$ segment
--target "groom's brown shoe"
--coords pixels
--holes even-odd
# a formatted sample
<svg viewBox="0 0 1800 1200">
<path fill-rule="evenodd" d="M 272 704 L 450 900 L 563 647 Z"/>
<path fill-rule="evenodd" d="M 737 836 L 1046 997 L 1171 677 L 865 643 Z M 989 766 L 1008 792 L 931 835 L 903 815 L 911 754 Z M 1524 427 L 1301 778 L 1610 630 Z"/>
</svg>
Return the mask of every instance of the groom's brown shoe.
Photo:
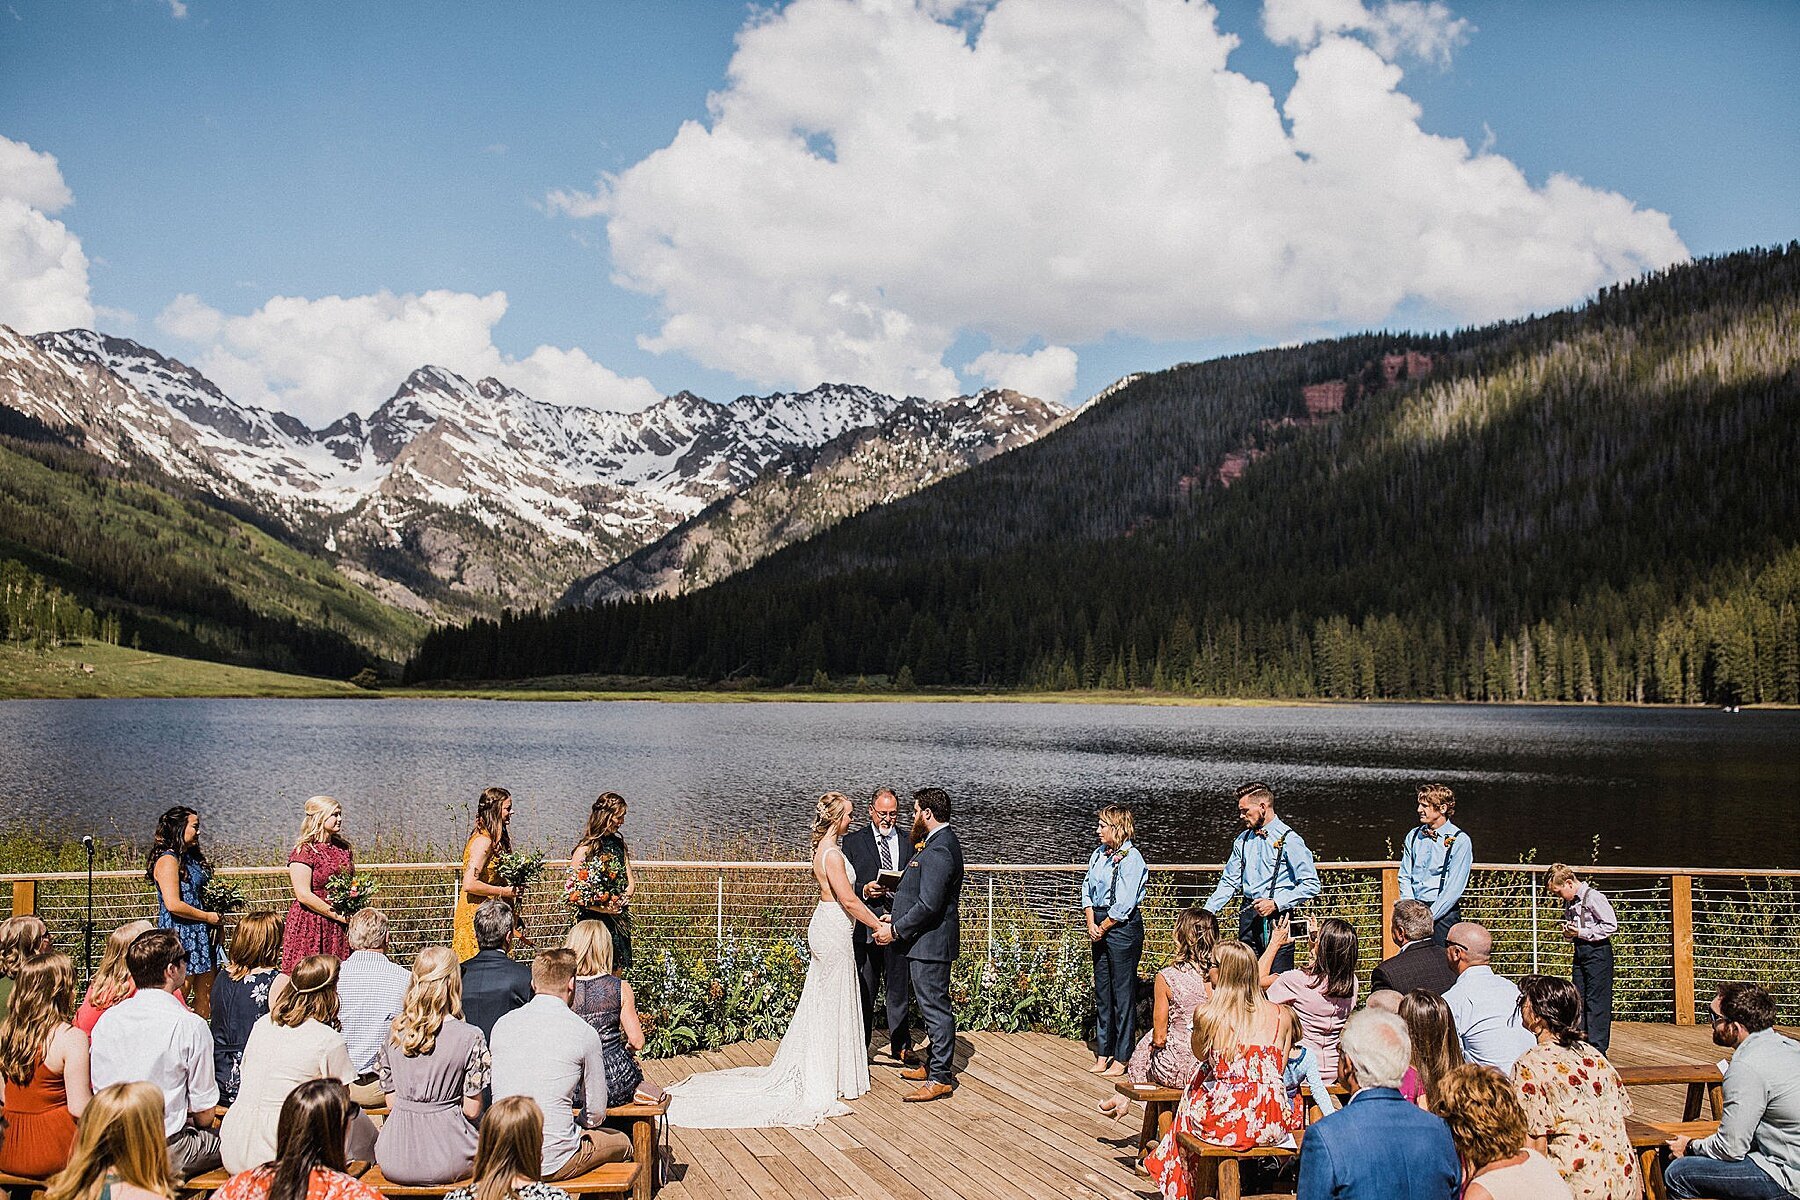
<svg viewBox="0 0 1800 1200">
<path fill-rule="evenodd" d="M 922 1082 L 928 1080 L 928 1068 L 923 1064 L 903 1069 L 900 1073 L 901 1078 L 908 1080 Z"/>
<path fill-rule="evenodd" d="M 928 1102 L 950 1097 L 953 1093 L 952 1085 L 939 1082 L 928 1082 L 922 1087 L 902 1097 L 903 1102 L 911 1103 Z"/>
</svg>

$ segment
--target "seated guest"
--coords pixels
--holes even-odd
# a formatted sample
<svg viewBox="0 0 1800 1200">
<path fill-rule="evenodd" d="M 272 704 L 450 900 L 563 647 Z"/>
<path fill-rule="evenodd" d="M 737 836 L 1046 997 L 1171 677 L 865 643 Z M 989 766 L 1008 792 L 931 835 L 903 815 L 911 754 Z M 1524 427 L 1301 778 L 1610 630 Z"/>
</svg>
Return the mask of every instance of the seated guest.
<svg viewBox="0 0 1800 1200">
<path fill-rule="evenodd" d="M 1260 981 L 1272 1003 L 1290 1005 L 1298 1012 L 1305 1042 L 1318 1060 L 1319 1070 L 1328 1083 L 1335 1080 L 1337 1071 L 1337 1041 L 1346 1019 L 1355 1006 L 1357 991 L 1358 938 L 1353 927 L 1339 918 L 1328 918 L 1316 927 L 1309 965 L 1275 974 L 1272 965 L 1281 948 L 1292 943 L 1287 919 L 1278 920 L 1260 960 Z"/>
<path fill-rule="evenodd" d="M 462 1019 L 462 976 L 454 952 L 447 946 L 431 946 L 419 951 L 399 1016 L 393 1021 L 390 1036 L 379 1051 L 376 1064 L 381 1088 L 390 1096 L 390 1113 L 380 1130 L 374 1154 L 384 1176 L 400 1185 L 436 1185 L 467 1178 L 478 1148 L 474 1123 L 482 1116 L 483 1092 L 492 1069 L 489 1048 L 480 1031 Z"/>
<path fill-rule="evenodd" d="M 531 968 L 509 957 L 517 925 L 512 908 L 504 900 L 492 899 L 481 904 L 474 913 L 473 924 L 477 953 L 462 963 L 462 991 L 466 1019 L 480 1030 L 491 1044 L 493 1027 L 498 1018 L 528 1003 L 532 999 Z"/>
<path fill-rule="evenodd" d="M 1290 1046 L 1285 1019 L 1258 984 L 1258 961 L 1245 943 L 1227 939 L 1215 949 L 1216 972 L 1211 996 L 1195 1018 L 1192 1047 L 1197 1064 L 1196 1074 L 1179 1105 L 1169 1132 L 1146 1158 L 1144 1167 L 1165 1197 L 1182 1200 L 1198 1195 L 1194 1169 L 1176 1139 L 1184 1131 L 1207 1143 L 1239 1150 L 1282 1144 L 1295 1130 L 1284 1081 L 1284 1070 Z"/>
<path fill-rule="evenodd" d="M 1626 1124 L 1632 1106 L 1617 1072 L 1603 1054 L 1581 1039 L 1581 1001 L 1570 980 L 1530 974 L 1520 980 L 1522 1022 L 1539 1043 L 1519 1057 L 1513 1068 L 1513 1081 L 1527 1121 L 1528 1144 L 1550 1157 L 1578 1200 L 1602 1200 L 1639 1195 L 1640 1183 Z"/>
<path fill-rule="evenodd" d="M 491 1042 L 493 1060 L 492 1092 L 496 1100 L 515 1095 L 534 1099 L 544 1114 L 543 1169 L 549 1181 L 573 1178 L 606 1163 L 630 1158 L 630 1140 L 625 1134 L 602 1127 L 609 1098 L 600 1036 L 568 1007 L 574 992 L 576 961 L 572 950 L 558 949 L 538 953 L 531 966 L 533 1000 L 496 1021 Z M 581 1107 L 581 1129 L 573 1110 Z"/>
<path fill-rule="evenodd" d="M 34 915 L 23 914 L 0 921 L 0 1017 L 6 1012 L 17 973 L 26 960 L 38 954 L 48 952 L 52 947 L 48 928 L 42 920 Z"/>
<path fill-rule="evenodd" d="M 1411 1050 L 1405 1024 L 1392 1014 L 1364 1011 L 1350 1017 L 1341 1036 L 1342 1080 L 1353 1094 L 1342 1108 L 1307 1127 L 1301 1153 L 1297 1200 L 1450 1200 L 1457 1195 L 1459 1176 L 1455 1147 L 1444 1121 L 1406 1102 L 1397 1089 L 1410 1061 Z"/>
<path fill-rule="evenodd" d="M 1572 1193 L 1551 1161 L 1526 1143 L 1528 1124 L 1511 1082 L 1500 1070 L 1469 1063 L 1452 1071 L 1442 1082 L 1439 1114 L 1449 1126 L 1464 1173 L 1463 1200 L 1572 1200 Z"/>
<path fill-rule="evenodd" d="M 1192 1049 L 1192 1023 L 1195 1012 L 1204 1004 L 1210 992 L 1210 975 L 1218 928 L 1216 915 L 1195 904 L 1179 915 L 1173 931 L 1174 951 L 1172 961 L 1154 976 L 1151 1027 L 1134 1049 L 1126 1074 L 1129 1081 L 1183 1089 L 1190 1083 L 1197 1068 Z M 1119 1117 L 1130 1108 L 1130 1101 L 1117 1093 L 1100 1103 L 1100 1111 Z"/>
<path fill-rule="evenodd" d="M 1442 996 L 1457 980 L 1456 972 L 1447 959 L 1445 949 L 1434 941 L 1434 925 L 1430 906 L 1416 900 L 1402 900 L 1395 903 L 1390 924 L 1393 941 L 1401 947 L 1395 954 L 1379 963 L 1373 971 L 1371 985 L 1375 989 L 1391 989 L 1402 995 L 1421 988 Z"/>
<path fill-rule="evenodd" d="M 634 1053 L 642 1049 L 645 1038 L 631 986 L 613 972 L 612 937 L 606 925 L 596 920 L 576 922 L 564 944 L 577 955 L 575 988 L 571 1008 L 601 1036 L 611 1106 L 630 1104 L 645 1081 Z"/>
<path fill-rule="evenodd" d="M 215 980 L 211 998 L 210 1022 L 214 1039 L 215 1074 L 220 1092 L 220 1103 L 227 1106 L 235 1102 L 239 1090 L 241 1062 L 245 1045 L 255 1023 L 269 1012 L 270 1003 L 287 979 L 278 972 L 283 926 L 280 915 L 266 912 L 246 915 L 234 929 L 229 950 L 229 960 Z"/>
<path fill-rule="evenodd" d="M 1392 1015 L 1399 1015 L 1403 994 L 1388 988 L 1372 990 L 1363 1003 L 1363 1007 L 1370 1011 L 1382 1012 Z"/>
<path fill-rule="evenodd" d="M 1664 1172 L 1664 1180 L 1669 1197 L 1714 1197 L 1726 1200 L 1800 1194 L 1800 1043 L 1775 1031 L 1776 1009 L 1768 990 L 1750 983 L 1734 982 L 1721 985 L 1711 1003 L 1713 1041 L 1734 1051 L 1724 1079 L 1724 1115 L 1719 1132 L 1705 1139 L 1672 1138 L 1667 1145 L 1674 1157 Z"/>
<path fill-rule="evenodd" d="M 164 1096 L 154 1084 L 139 1081 L 113 1084 L 97 1092 L 83 1113 L 68 1164 L 45 1188 L 44 1200 L 166 1200 L 174 1194 L 177 1181 L 171 1176 L 168 1146 L 163 1129 Z"/>
<path fill-rule="evenodd" d="M 29 958 L 18 971 L 11 1002 L 0 1024 L 0 1076 L 4 1081 L 4 1139 L 0 1141 L 0 1172 L 44 1179 L 66 1166 L 76 1137 L 76 1122 L 90 1101 L 88 1038 L 70 1022 L 76 1007 L 76 979 L 71 958 L 59 952 Z"/>
<path fill-rule="evenodd" d="M 113 1005 L 96 1021 L 90 1049 L 90 1071 L 95 1091 L 119 1082 L 146 1081 L 160 1087 L 164 1100 L 164 1128 L 173 1175 L 180 1180 L 220 1166 L 219 1142 L 214 1111 L 219 1095 L 214 1074 L 214 1045 L 208 1024 L 177 998 L 186 986 L 187 951 L 173 930 L 153 929 L 139 935 L 127 950 L 126 965 L 137 990 L 132 996 Z"/>
<path fill-rule="evenodd" d="M 1466 1064 L 1453 1017 L 1444 999 L 1425 989 L 1418 989 L 1401 999 L 1399 1015 L 1407 1026 L 1412 1048 L 1412 1061 L 1399 1089 L 1406 1100 L 1434 1112 L 1441 1080 L 1452 1070 Z"/>
<path fill-rule="evenodd" d="M 151 921 L 139 919 L 116 928 L 109 937 L 97 968 L 72 1023 L 85 1034 L 91 1035 L 94 1025 L 103 1011 L 136 992 L 124 960 L 126 951 L 138 935 L 155 927 Z"/>
<path fill-rule="evenodd" d="M 1491 933 L 1477 923 L 1463 922 L 1453 927 L 1444 952 L 1458 976 L 1457 983 L 1443 994 L 1458 1033 L 1464 1056 L 1471 1063 L 1492 1067 L 1509 1074 L 1516 1059 L 1537 1041 L 1522 1025 L 1519 1013 L 1519 990 L 1515 984 L 1493 973 L 1490 964 L 1492 945 Z"/>
<path fill-rule="evenodd" d="M 1325 1115 L 1335 1112 L 1339 1107 L 1320 1071 L 1318 1056 L 1303 1043 L 1303 1031 L 1297 1011 L 1289 1005 L 1282 1005 L 1281 1009 L 1286 1025 L 1286 1035 L 1290 1042 L 1289 1056 L 1284 1069 L 1284 1085 L 1293 1108 L 1296 1128 L 1306 1124 L 1306 1099 L 1300 1095 L 1303 1084 L 1310 1095 L 1311 1101 Z"/>
<path fill-rule="evenodd" d="M 567 1192 L 541 1181 L 544 1120 L 537 1103 L 526 1096 L 509 1096 L 497 1102 L 482 1121 L 475 1161 L 473 1186 L 449 1192 L 444 1200 L 570 1200 Z"/>
<path fill-rule="evenodd" d="M 336 986 L 340 961 L 329 955 L 314 955 L 301 960 L 292 973 L 289 984 L 272 1003 L 270 1013 L 254 1024 L 242 1058 L 240 1095 L 220 1124 L 221 1154 L 225 1168 L 235 1174 L 269 1162 L 275 1157 L 283 1106 L 294 1089 L 311 1080 L 328 1079 L 346 1086 L 353 1078 L 346 1043 L 338 1028 L 339 999 Z M 373 1150 L 374 1126 L 360 1114 L 351 1122 L 351 1157 L 366 1159 Z"/>
<path fill-rule="evenodd" d="M 345 1087 L 336 1080 L 319 1078 L 302 1083 L 286 1096 L 279 1110 L 273 1160 L 236 1174 L 214 1194 L 213 1200 L 381 1200 L 380 1193 L 347 1172 L 346 1141 L 353 1108 Z M 302 977 L 307 959 L 295 967 L 294 977 Z"/>
<path fill-rule="evenodd" d="M 352 951 L 340 968 L 338 984 L 340 1022 L 356 1078 L 349 1089 L 352 1101 L 363 1107 L 377 1107 L 384 1103 L 383 1091 L 376 1075 L 375 1058 L 388 1037 L 391 1022 L 399 1014 L 412 974 L 388 958 L 389 919 L 379 908 L 365 908 L 352 915 L 345 933 Z"/>
</svg>

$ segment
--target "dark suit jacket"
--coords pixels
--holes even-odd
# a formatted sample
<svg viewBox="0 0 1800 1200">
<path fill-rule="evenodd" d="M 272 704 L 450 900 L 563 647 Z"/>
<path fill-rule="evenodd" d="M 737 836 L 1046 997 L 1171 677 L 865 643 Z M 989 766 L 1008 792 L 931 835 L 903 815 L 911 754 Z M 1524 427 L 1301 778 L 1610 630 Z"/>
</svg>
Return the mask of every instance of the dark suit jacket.
<svg viewBox="0 0 1800 1200">
<path fill-rule="evenodd" d="M 530 966 L 507 957 L 504 951 L 492 949 L 481 951 L 461 965 L 465 1020 L 480 1029 L 485 1038 L 491 1038 L 493 1026 L 499 1018 L 529 1002 L 533 995 Z"/>
<path fill-rule="evenodd" d="M 1361 1090 L 1339 1110 L 1307 1127 L 1301 1153 L 1297 1200 L 1334 1200 L 1345 1197 L 1373 1200 L 1453 1200 L 1458 1191 L 1460 1168 L 1450 1130 L 1443 1120 L 1405 1101 L 1395 1088 L 1374 1088 Z"/>
<path fill-rule="evenodd" d="M 909 859 L 893 901 L 893 927 L 896 940 L 905 945 L 908 959 L 936 962 L 953 962 L 960 953 L 960 893 L 964 872 L 964 859 L 955 829 L 946 825 Z"/>
<path fill-rule="evenodd" d="M 863 889 L 867 884 L 875 881 L 880 870 L 880 857 L 871 826 L 866 825 L 848 834 L 843 840 L 842 848 L 851 870 L 853 889 L 877 916 L 889 913 L 892 907 L 892 897 L 885 897 L 870 901 L 863 897 Z M 904 869 L 911 849 L 910 831 L 896 824 L 895 870 Z M 865 926 L 857 922 L 854 933 L 855 940 L 858 945 L 867 943 L 870 930 Z"/>
<path fill-rule="evenodd" d="M 1378 964 L 1372 975 L 1372 989 L 1388 988 L 1404 994 L 1415 989 L 1423 989 L 1441 996 L 1456 982 L 1457 976 L 1447 959 L 1444 949 L 1428 939 L 1411 945 Z"/>
</svg>

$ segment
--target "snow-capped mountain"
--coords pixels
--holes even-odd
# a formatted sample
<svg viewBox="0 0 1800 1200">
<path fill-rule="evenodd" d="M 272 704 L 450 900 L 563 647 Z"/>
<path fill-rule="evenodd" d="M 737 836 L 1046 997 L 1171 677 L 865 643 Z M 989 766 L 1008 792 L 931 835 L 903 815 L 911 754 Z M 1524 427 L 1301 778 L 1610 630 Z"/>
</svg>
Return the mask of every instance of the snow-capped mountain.
<svg viewBox="0 0 1800 1200">
<path fill-rule="evenodd" d="M 740 492 L 773 468 L 789 467 L 837 438 L 902 417 L 916 442 L 959 456 L 971 437 L 985 445 L 1035 436 L 1045 417 L 995 408 L 977 416 L 965 400 L 938 403 L 889 397 L 857 386 L 836 385 L 716 403 L 682 391 L 640 412 L 620 413 L 542 403 L 492 378 L 471 381 L 441 367 L 421 366 L 367 418 L 353 412 L 319 431 L 284 413 L 236 402 L 197 370 L 133 341 L 81 329 L 26 337 L 0 325 L 0 402 L 50 426 L 78 432 L 88 450 L 116 464 L 146 463 L 182 483 L 250 507 L 337 555 L 341 569 L 395 602 L 422 612 L 542 603 L 561 595 L 570 580 L 617 562 L 720 499 Z M 919 482 L 896 478 L 894 486 L 911 491 Z"/>
</svg>

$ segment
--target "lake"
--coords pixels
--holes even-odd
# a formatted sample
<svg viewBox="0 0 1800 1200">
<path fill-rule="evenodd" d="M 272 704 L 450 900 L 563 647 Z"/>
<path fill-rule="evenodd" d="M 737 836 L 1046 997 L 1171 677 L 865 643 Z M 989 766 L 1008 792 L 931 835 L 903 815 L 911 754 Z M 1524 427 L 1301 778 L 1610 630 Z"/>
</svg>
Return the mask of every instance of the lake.
<svg viewBox="0 0 1800 1200">
<path fill-rule="evenodd" d="M 122 700 L 0 703 L 0 817 L 10 826 L 147 841 L 157 813 L 178 802 L 203 812 L 208 844 L 268 848 L 273 862 L 297 829 L 304 798 L 325 791 L 345 802 L 347 836 L 460 845 L 475 795 L 492 783 L 516 794 L 515 841 L 566 855 L 597 792 L 617 790 L 631 802 L 627 834 L 642 853 L 659 842 L 712 844 L 742 836 L 804 858 L 813 797 L 827 789 L 848 791 L 861 809 L 875 786 L 947 788 L 972 861 L 1024 862 L 1085 860 L 1097 805 L 1123 801 L 1138 810 L 1139 842 L 1152 861 L 1219 861 L 1237 825 L 1232 794 L 1239 783 L 1261 779 L 1277 790 L 1279 811 L 1325 859 L 1388 858 L 1414 820 L 1413 786 L 1428 778 L 1451 784 L 1480 861 L 1590 861 L 1596 835 L 1602 864 L 1795 867 L 1800 835 L 1800 712 L 1428 705 L 1201 707 L 1060 704 L 483 702 L 474 701 Z"/>
</svg>

